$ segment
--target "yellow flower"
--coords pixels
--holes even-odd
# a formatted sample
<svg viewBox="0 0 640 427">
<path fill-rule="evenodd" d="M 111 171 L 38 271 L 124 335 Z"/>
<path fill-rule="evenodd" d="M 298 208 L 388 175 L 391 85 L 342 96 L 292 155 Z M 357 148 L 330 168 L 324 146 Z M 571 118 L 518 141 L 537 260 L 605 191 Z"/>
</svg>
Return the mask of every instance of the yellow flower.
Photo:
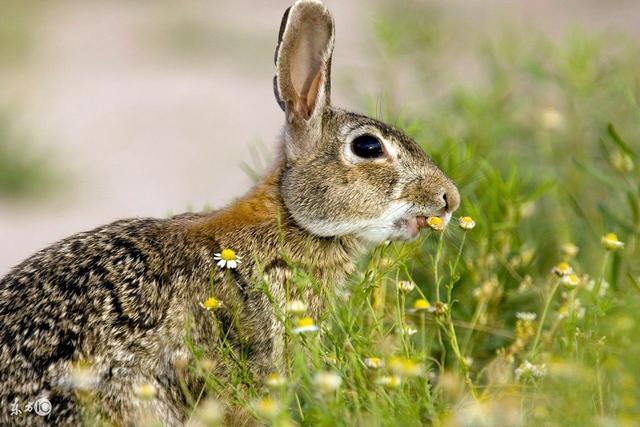
<svg viewBox="0 0 640 427">
<path fill-rule="evenodd" d="M 569 288 L 573 288 L 577 287 L 580 283 L 580 281 L 579 277 L 575 274 L 570 274 L 562 277 L 561 280 L 562 284 Z"/>
<path fill-rule="evenodd" d="M 274 373 L 269 374 L 266 379 L 265 382 L 268 387 L 275 389 L 279 388 L 286 384 L 286 380 L 283 376 L 276 372 L 272 372 Z"/>
<path fill-rule="evenodd" d="M 310 317 L 299 318 L 296 323 L 296 327 L 293 330 L 294 333 L 298 333 L 313 332 L 318 331 L 319 328 L 315 325 L 314 320 Z"/>
<path fill-rule="evenodd" d="M 397 289 L 402 292 L 407 293 L 411 292 L 415 287 L 415 283 L 411 281 L 407 280 L 402 280 L 397 283 Z"/>
<path fill-rule="evenodd" d="M 303 314 L 306 312 L 307 308 L 307 303 L 306 305 L 303 301 L 297 300 L 292 300 L 286 304 L 286 311 L 289 313 L 297 315 Z"/>
<path fill-rule="evenodd" d="M 468 216 L 464 216 L 459 219 L 458 223 L 460 228 L 464 230 L 469 230 L 473 229 L 476 225 L 476 223 L 472 218 Z"/>
<path fill-rule="evenodd" d="M 607 250 L 614 251 L 624 246 L 624 243 L 619 240 L 617 235 L 614 233 L 608 233 L 602 237 L 601 241 L 603 245 Z"/>
<path fill-rule="evenodd" d="M 217 266 L 221 268 L 235 269 L 241 261 L 241 257 L 237 256 L 236 252 L 231 249 L 225 248 L 219 253 L 214 253 L 214 261 L 217 261 Z"/>
<path fill-rule="evenodd" d="M 156 389 L 152 384 L 148 383 L 144 383 L 142 384 L 138 384 L 135 388 L 134 390 L 137 396 L 141 398 L 146 400 L 151 399 L 156 395 Z"/>
<path fill-rule="evenodd" d="M 376 384 L 377 384 L 390 388 L 396 388 L 400 386 L 402 382 L 402 378 L 400 376 L 396 375 L 385 375 L 387 376 L 382 376 L 377 379 L 376 380 Z"/>
<path fill-rule="evenodd" d="M 422 369 L 421 365 L 410 359 L 398 357 L 390 357 L 387 364 L 390 370 L 399 376 L 417 376 L 422 373 Z"/>
<path fill-rule="evenodd" d="M 331 372 L 318 372 L 314 377 L 314 383 L 318 388 L 321 393 L 328 393 L 333 392 L 339 388 L 342 382 L 341 377 L 335 373 Z"/>
<path fill-rule="evenodd" d="M 275 400 L 268 397 L 264 397 L 254 403 L 255 411 L 261 416 L 265 418 L 272 419 L 276 418 L 280 412 L 280 404 Z"/>
<path fill-rule="evenodd" d="M 561 262 L 555 266 L 552 270 L 553 273 L 560 277 L 568 275 L 573 274 L 574 271 L 572 267 L 566 262 Z"/>
<path fill-rule="evenodd" d="M 445 225 L 444 221 L 439 217 L 434 216 L 427 218 L 427 222 L 428 226 L 437 231 L 441 231 L 444 229 Z"/>
<path fill-rule="evenodd" d="M 413 309 L 416 311 L 428 310 L 431 306 L 429 302 L 425 299 L 419 299 L 414 302 Z"/>
<path fill-rule="evenodd" d="M 367 367 L 373 369 L 377 369 L 381 368 L 384 364 L 381 358 L 375 357 L 365 358 L 364 362 Z"/>
<path fill-rule="evenodd" d="M 223 306 L 222 302 L 217 299 L 214 297 L 210 297 L 205 300 L 205 301 L 200 303 L 200 306 L 205 309 L 211 311 L 219 308 Z"/>
</svg>

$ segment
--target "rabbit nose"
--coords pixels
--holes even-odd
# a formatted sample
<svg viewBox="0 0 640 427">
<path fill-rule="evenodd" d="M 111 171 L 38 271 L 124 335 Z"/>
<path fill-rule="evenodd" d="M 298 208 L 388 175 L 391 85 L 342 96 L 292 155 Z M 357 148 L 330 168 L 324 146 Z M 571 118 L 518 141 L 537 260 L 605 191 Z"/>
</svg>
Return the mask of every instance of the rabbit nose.
<svg viewBox="0 0 640 427">
<path fill-rule="evenodd" d="M 455 185 L 451 184 L 444 188 L 442 195 L 444 209 L 446 213 L 451 213 L 455 211 L 459 207 L 460 203 L 460 197 L 459 192 Z"/>
</svg>

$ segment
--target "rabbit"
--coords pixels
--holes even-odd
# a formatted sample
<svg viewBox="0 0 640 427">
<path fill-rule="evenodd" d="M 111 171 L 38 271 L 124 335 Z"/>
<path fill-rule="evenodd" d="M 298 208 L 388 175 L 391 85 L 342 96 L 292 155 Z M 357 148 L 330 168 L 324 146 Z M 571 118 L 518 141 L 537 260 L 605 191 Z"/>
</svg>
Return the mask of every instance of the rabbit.
<svg viewBox="0 0 640 427">
<path fill-rule="evenodd" d="M 235 368 L 221 355 L 223 338 L 237 354 L 245 355 L 250 374 L 258 386 L 270 372 L 284 370 L 284 327 L 275 314 L 294 296 L 290 285 L 294 265 L 308 273 L 319 284 L 295 296 L 307 302 L 309 315 L 317 320 L 323 314 L 328 295 L 339 291 L 366 249 L 387 241 L 407 241 L 416 238 L 430 216 L 439 216 L 447 222 L 460 203 L 459 190 L 414 141 L 399 130 L 368 117 L 331 106 L 331 62 L 335 36 L 333 17 L 319 0 L 298 0 L 284 13 L 276 46 L 274 92 L 285 118 L 274 162 L 259 184 L 225 208 L 210 213 L 184 214 L 165 219 L 136 218 L 123 220 L 72 236 L 40 251 L 12 269 L 0 282 L 0 425 L 76 425 L 101 419 L 116 425 L 138 425 L 149 409 L 167 426 L 180 426 L 187 422 L 190 405 L 183 388 L 200 397 L 205 383 L 184 366 L 194 361 L 192 347 L 200 349 L 214 375 L 229 379 Z M 26 403 L 45 401 L 50 403 L 46 417 L 24 409 Z M 214 311 L 202 303 L 212 296 L 221 303 Z M 8 412 L 17 406 L 23 409 L 20 415 Z M 270 300 L 258 284 L 266 283 Z"/>
</svg>

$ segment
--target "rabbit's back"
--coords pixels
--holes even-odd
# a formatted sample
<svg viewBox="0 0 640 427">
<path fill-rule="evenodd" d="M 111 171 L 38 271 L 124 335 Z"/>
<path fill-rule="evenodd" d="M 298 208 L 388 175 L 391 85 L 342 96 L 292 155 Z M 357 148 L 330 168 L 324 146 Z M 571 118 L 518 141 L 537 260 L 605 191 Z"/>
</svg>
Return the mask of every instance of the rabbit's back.
<svg viewBox="0 0 640 427">
<path fill-rule="evenodd" d="M 18 403 L 22 410 L 27 402 L 43 397 L 49 399 L 53 406 L 49 420 L 72 423 L 78 415 L 73 389 L 91 387 L 115 396 L 102 396 L 106 402 L 113 402 L 113 412 L 120 412 L 123 400 L 136 398 L 132 396 L 114 395 L 133 391 L 132 384 L 153 383 L 158 372 L 166 376 L 163 381 L 174 381 L 173 360 L 182 352 L 182 336 L 187 307 L 196 295 L 186 296 L 186 292 L 197 293 L 198 286 L 184 286 L 186 282 L 201 280 L 210 263 L 208 255 L 188 248 L 183 225 L 196 217 L 187 216 L 177 219 L 139 219 L 125 220 L 75 235 L 37 253 L 13 269 L 0 283 L 0 405 L 3 409 L 0 419 L 9 416 L 10 403 Z M 84 360 L 91 364 L 91 378 L 76 378 Z M 161 397 L 168 401 L 182 399 L 177 395 Z M 82 381 L 99 382 L 95 384 L 77 384 Z M 179 387 L 164 387 L 178 391 Z M 109 386 L 102 389 L 100 382 Z M 19 423 L 19 417 L 10 421 Z"/>
</svg>

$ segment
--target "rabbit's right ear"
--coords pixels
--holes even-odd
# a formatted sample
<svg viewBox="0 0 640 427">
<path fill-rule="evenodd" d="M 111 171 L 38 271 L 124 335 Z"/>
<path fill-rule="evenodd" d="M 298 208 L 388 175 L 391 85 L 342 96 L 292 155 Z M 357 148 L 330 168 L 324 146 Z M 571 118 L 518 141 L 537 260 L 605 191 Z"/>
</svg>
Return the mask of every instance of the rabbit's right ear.
<svg viewBox="0 0 640 427">
<path fill-rule="evenodd" d="M 326 7 L 319 0 L 299 0 L 286 11 L 282 20 L 275 56 L 277 74 L 274 80 L 274 91 L 279 104 L 286 114 L 288 123 L 297 123 L 306 127 L 319 125 L 324 107 L 330 103 L 330 70 L 334 41 L 334 26 L 332 17 Z"/>
</svg>

